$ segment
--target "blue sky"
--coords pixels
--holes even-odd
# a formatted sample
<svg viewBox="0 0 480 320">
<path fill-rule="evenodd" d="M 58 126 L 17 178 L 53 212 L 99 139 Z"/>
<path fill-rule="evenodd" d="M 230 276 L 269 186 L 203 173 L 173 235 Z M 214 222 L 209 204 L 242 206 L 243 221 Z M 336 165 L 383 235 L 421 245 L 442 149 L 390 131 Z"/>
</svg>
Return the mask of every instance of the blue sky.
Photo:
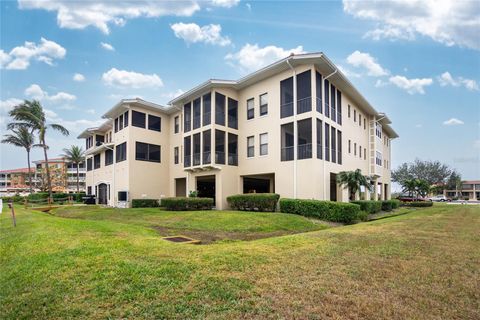
<svg viewBox="0 0 480 320">
<path fill-rule="evenodd" d="M 293 52 L 323 52 L 338 65 L 375 108 L 388 114 L 401 138 L 393 142 L 393 167 L 416 158 L 442 161 L 459 170 L 465 179 L 480 179 L 480 3 L 472 1 L 391 1 L 387 2 L 369 1 L 282 2 L 221 0 L 177 2 L 143 1 L 117 1 L 77 2 L 62 0 L 34 1 L 0 2 L 1 25 L 0 54 L 1 69 L 0 104 L 0 131 L 5 134 L 6 112 L 22 99 L 39 98 L 47 110 L 50 120 L 64 124 L 72 133 L 66 138 L 53 133 L 49 135 L 51 157 L 57 156 L 65 146 L 85 143 L 75 138 L 80 131 L 99 122 L 100 116 L 122 98 L 137 96 L 163 105 L 176 95 L 210 78 L 234 79 Z M 26 166 L 23 150 L 1 145 L 0 169 Z M 41 159 L 41 151 L 35 150 L 32 159 Z"/>
</svg>

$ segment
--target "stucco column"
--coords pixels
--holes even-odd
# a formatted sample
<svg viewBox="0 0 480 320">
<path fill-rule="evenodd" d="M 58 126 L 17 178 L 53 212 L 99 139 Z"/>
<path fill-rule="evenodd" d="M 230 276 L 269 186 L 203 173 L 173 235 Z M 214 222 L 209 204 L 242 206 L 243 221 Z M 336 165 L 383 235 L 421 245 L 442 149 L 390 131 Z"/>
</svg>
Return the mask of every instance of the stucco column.
<svg viewBox="0 0 480 320">
<path fill-rule="evenodd" d="M 378 187 L 378 183 L 376 178 L 374 181 L 373 187 L 374 185 L 373 192 L 373 200 L 376 201 L 378 200 L 378 193 L 377 191 Z"/>
</svg>

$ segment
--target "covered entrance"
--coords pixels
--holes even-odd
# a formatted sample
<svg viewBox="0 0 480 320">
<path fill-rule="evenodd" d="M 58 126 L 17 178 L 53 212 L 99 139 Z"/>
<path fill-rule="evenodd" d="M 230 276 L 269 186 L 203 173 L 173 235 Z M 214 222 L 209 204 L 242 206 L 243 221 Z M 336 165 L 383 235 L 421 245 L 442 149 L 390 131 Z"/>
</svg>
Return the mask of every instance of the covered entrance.
<svg viewBox="0 0 480 320">
<path fill-rule="evenodd" d="M 186 178 L 176 178 L 175 181 L 175 196 L 178 197 L 185 197 L 186 195 Z"/>
<path fill-rule="evenodd" d="M 337 175 L 334 173 L 330 173 L 330 201 L 337 201 Z"/>
<path fill-rule="evenodd" d="M 198 197 L 205 197 L 212 198 L 214 199 L 214 203 L 216 203 L 216 190 L 215 186 L 216 184 L 215 175 L 210 175 L 208 176 L 200 176 L 196 177 L 196 189 L 198 193 Z"/>
<path fill-rule="evenodd" d="M 275 175 L 273 174 L 253 175 L 247 176 L 243 176 L 243 193 L 275 193 Z"/>
<path fill-rule="evenodd" d="M 102 183 L 98 185 L 98 204 L 107 205 L 108 203 L 108 185 L 104 183 Z"/>
</svg>

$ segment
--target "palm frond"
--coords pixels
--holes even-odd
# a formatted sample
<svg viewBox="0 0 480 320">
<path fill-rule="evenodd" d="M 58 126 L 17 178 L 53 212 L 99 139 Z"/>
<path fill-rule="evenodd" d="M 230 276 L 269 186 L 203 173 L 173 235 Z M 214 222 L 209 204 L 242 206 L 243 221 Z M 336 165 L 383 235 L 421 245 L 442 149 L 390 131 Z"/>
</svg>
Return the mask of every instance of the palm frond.
<svg viewBox="0 0 480 320">
<path fill-rule="evenodd" d="M 57 131 L 58 131 L 65 136 L 67 136 L 69 135 L 69 131 L 66 128 L 59 124 L 50 124 L 49 126 L 53 129 Z"/>
</svg>

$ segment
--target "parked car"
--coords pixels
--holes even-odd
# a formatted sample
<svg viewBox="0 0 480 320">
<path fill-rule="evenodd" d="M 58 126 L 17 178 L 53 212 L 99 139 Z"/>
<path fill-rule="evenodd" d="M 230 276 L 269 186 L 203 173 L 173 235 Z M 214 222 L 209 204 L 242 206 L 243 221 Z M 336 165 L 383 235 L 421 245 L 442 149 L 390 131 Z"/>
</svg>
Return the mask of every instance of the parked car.
<svg viewBox="0 0 480 320">
<path fill-rule="evenodd" d="M 445 202 L 449 201 L 448 202 L 452 201 L 452 199 L 448 198 L 444 195 L 438 195 L 434 196 L 428 198 L 429 201 L 440 202 Z"/>
</svg>

